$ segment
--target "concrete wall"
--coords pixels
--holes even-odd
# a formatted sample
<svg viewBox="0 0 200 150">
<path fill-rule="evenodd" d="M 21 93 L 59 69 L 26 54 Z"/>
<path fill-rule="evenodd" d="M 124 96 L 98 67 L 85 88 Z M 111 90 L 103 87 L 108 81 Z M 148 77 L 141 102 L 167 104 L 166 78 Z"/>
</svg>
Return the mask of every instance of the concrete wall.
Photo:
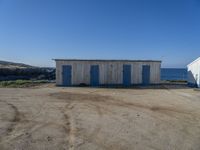
<svg viewBox="0 0 200 150">
<path fill-rule="evenodd" d="M 81 83 L 90 84 L 90 66 L 93 65 L 99 65 L 100 80 L 100 84 L 122 84 L 123 82 L 123 64 L 127 64 L 131 65 L 131 83 L 134 84 L 141 84 L 142 82 L 142 66 L 145 65 L 150 65 L 150 83 L 152 84 L 156 84 L 160 83 L 160 72 L 161 62 L 157 61 L 129 61 L 77 61 L 79 60 L 74 61 L 66 60 L 68 61 L 61 60 L 57 60 L 56 63 L 56 81 L 57 85 L 62 85 L 62 66 L 65 65 L 71 65 L 72 67 L 72 85 L 78 85 Z"/>
<path fill-rule="evenodd" d="M 200 58 L 196 60 L 187 66 L 188 70 L 188 84 L 192 86 L 196 86 L 200 87 Z"/>
</svg>

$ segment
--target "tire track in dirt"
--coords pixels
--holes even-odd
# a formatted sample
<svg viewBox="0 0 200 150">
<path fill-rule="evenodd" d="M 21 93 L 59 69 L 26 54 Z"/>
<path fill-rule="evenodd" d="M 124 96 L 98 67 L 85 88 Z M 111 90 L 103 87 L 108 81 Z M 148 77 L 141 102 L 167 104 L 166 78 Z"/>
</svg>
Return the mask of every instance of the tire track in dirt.
<svg viewBox="0 0 200 150">
<path fill-rule="evenodd" d="M 45 128 L 49 126 L 55 126 L 59 128 L 62 128 L 64 132 L 68 132 L 68 130 L 64 124 L 62 124 L 51 122 L 43 122 L 39 121 L 27 120 L 23 120 L 26 121 L 31 123 L 32 124 L 27 127 L 26 126 L 26 130 L 20 134 L 16 136 L 14 136 L 11 138 L 9 138 L 9 141 L 16 140 L 20 138 L 25 135 L 26 135 L 27 138 L 29 135 L 29 137 L 35 132 L 36 132 L 41 129 Z"/>
<path fill-rule="evenodd" d="M 10 121 L 9 119 L 10 123 L 9 125 L 6 129 L 6 131 L 4 135 L 1 135 L 0 140 L 0 142 L 8 136 L 10 136 L 13 131 L 14 130 L 16 125 L 21 121 L 22 117 L 24 117 L 23 114 L 18 111 L 18 109 L 14 104 L 6 102 L 7 101 L 0 100 L 2 102 L 9 106 L 14 112 L 13 117 Z"/>
<path fill-rule="evenodd" d="M 87 135 L 87 141 L 91 142 L 92 141 L 93 141 L 100 132 L 102 128 L 100 124 L 97 124 L 94 129 L 92 133 L 89 135 L 85 134 Z M 101 107 L 102 106 L 91 104 L 89 105 L 95 108 L 92 109 L 95 110 L 97 113 L 98 118 L 101 119 L 103 115 L 103 113 Z"/>
<path fill-rule="evenodd" d="M 69 150 L 74 150 L 75 144 L 75 138 L 76 130 L 74 122 L 72 117 L 71 116 L 71 110 L 72 110 L 74 106 L 73 105 L 75 104 L 69 103 L 65 105 L 63 109 L 61 109 L 61 113 L 62 113 L 64 117 L 65 125 L 66 126 L 65 129 L 66 129 L 65 131 L 67 135 L 66 134 L 67 141 L 68 139 Z"/>
<path fill-rule="evenodd" d="M 72 115 L 72 110 L 77 103 L 75 102 L 71 103 L 71 102 L 67 104 L 61 112 L 62 112 L 65 119 L 66 129 L 67 127 L 67 131 L 66 133 L 70 136 L 66 137 L 68 138 L 69 148 L 69 150 L 73 150 L 80 146 L 81 144 L 82 146 L 82 143 L 77 144 L 76 141 L 76 139 L 78 135 L 77 129 L 78 130 L 80 129 L 76 128 L 76 125 L 74 120 L 76 119 L 72 117 L 75 117 L 75 115 Z M 89 135 L 85 134 L 87 135 L 87 140 L 90 141 L 94 140 L 96 136 L 97 136 L 101 129 L 101 125 L 99 123 L 95 128 L 93 132 Z M 103 113 L 100 106 L 96 105 L 91 105 L 96 112 L 100 119 L 102 117 Z"/>
<path fill-rule="evenodd" d="M 82 104 L 88 106 L 92 106 L 95 110 L 99 116 L 105 115 L 104 111 L 104 107 L 106 109 L 112 106 L 120 107 L 124 107 L 130 109 L 138 109 L 144 111 L 150 115 L 152 116 L 155 113 L 149 113 L 149 111 L 152 112 L 158 113 L 172 117 L 175 117 L 180 115 L 185 118 L 191 116 L 193 113 L 187 110 L 174 107 L 170 106 L 166 106 L 152 105 L 144 104 L 137 102 L 133 102 L 135 101 L 130 102 L 124 101 L 118 98 L 110 96 L 105 96 L 98 94 L 84 94 L 68 92 L 57 92 L 59 93 L 54 93 L 49 96 L 52 96 L 57 98 L 55 99 L 59 99 L 65 102 L 69 102 L 69 103 L 73 102 L 75 104 Z M 97 125 L 91 134 L 85 133 L 83 128 L 84 137 L 83 135 L 84 140 L 90 143 L 90 142 L 94 142 L 100 147 L 104 149 L 108 149 L 109 147 L 104 143 L 100 142 L 98 135 L 101 131 L 101 124 Z M 110 109 L 110 113 L 113 113 Z"/>
<path fill-rule="evenodd" d="M 60 93 L 54 93 L 49 95 L 58 98 L 64 100 L 68 102 L 72 101 L 77 102 L 86 103 L 91 102 L 95 104 L 95 105 L 100 104 L 110 106 L 110 105 L 114 106 L 130 108 L 132 109 L 134 108 L 138 108 L 147 110 L 160 113 L 167 115 L 170 115 L 174 113 L 185 114 L 191 115 L 191 112 L 190 112 L 183 110 L 178 109 L 173 107 L 166 106 L 146 105 L 138 103 L 122 101 L 122 100 L 114 98 L 110 96 L 104 96 L 96 94 L 82 94 L 78 93 L 62 92 L 58 92 Z"/>
<path fill-rule="evenodd" d="M 42 107 L 37 114 L 32 117 L 28 119 L 24 118 L 23 115 L 14 104 L 6 102 L 7 101 L 0 100 L 2 102 L 9 106 L 13 111 L 13 118 L 10 120 L 9 121 L 10 123 L 4 135 L 1 134 L 0 139 L 0 144 L 4 144 L 8 142 L 13 142 L 22 138 L 23 138 L 27 139 L 24 141 L 31 141 L 32 134 L 49 126 L 54 126 L 58 128 L 63 129 L 63 132 L 70 136 L 69 137 L 68 143 L 69 141 L 69 149 L 73 150 L 74 149 L 75 133 L 75 129 L 72 121 L 69 114 L 70 114 L 69 110 L 74 106 L 70 105 L 66 105 L 66 107 L 67 111 L 63 111 L 63 114 L 65 119 L 65 123 L 61 123 L 59 124 L 52 122 L 47 122 L 35 121 L 35 118 L 41 113 L 43 106 Z M 18 123 L 24 123 L 24 122 L 28 123 L 27 125 L 23 127 L 23 130 L 21 130 L 14 135 L 15 136 L 11 136 L 13 131 L 14 133 L 15 128 Z M 62 142 L 64 142 L 64 144 L 66 144 L 66 140 Z"/>
</svg>

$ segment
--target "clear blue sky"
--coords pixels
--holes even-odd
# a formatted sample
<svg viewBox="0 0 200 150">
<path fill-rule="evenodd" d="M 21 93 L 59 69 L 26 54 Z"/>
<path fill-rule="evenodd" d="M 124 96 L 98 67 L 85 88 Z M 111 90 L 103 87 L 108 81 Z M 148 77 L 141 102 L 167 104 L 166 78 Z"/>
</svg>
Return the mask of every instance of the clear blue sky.
<svg viewBox="0 0 200 150">
<path fill-rule="evenodd" d="M 186 67 L 187 63 L 200 56 L 200 0 L 0 0 L 0 60 L 5 60 L 26 63 L 41 66 L 54 66 L 53 58 L 72 58 L 95 59 L 156 59 L 163 60 L 162 67 Z"/>
</svg>

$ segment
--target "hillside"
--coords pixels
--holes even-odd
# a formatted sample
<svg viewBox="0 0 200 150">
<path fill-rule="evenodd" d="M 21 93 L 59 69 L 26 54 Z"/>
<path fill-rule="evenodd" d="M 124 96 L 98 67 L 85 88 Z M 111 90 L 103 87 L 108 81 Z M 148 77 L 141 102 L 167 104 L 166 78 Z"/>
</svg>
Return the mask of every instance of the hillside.
<svg viewBox="0 0 200 150">
<path fill-rule="evenodd" d="M 9 68 L 7 69 L 11 68 L 9 69 L 14 68 L 20 68 L 18 69 L 23 68 L 36 68 L 33 66 L 21 63 L 17 63 L 5 61 L 1 61 L 0 59 L 0 68 Z"/>
<path fill-rule="evenodd" d="M 55 78 L 55 68 L 36 67 L 34 66 L 33 66 L 21 63 L 17 63 L 5 61 L 0 61 L 0 81 L 16 80 L 20 79 L 25 80 L 42 80 L 40 79 L 47 80 L 54 80 Z"/>
</svg>

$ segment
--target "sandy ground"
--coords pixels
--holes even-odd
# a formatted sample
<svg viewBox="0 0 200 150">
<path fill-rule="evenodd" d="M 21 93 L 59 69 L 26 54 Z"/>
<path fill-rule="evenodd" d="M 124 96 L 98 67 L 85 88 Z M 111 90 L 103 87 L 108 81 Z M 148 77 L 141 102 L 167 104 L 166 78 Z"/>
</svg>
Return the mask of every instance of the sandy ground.
<svg viewBox="0 0 200 150">
<path fill-rule="evenodd" d="M 0 150 L 34 150 L 36 149 L 41 150 L 45 149 L 52 150 L 63 150 L 67 149 L 72 150 L 152 150 L 200 150 L 200 91 L 196 91 L 192 89 L 177 87 L 179 88 L 149 89 L 128 89 L 84 88 L 65 88 L 50 86 L 43 86 L 32 88 L 23 89 L 5 88 L 0 88 Z"/>
</svg>

